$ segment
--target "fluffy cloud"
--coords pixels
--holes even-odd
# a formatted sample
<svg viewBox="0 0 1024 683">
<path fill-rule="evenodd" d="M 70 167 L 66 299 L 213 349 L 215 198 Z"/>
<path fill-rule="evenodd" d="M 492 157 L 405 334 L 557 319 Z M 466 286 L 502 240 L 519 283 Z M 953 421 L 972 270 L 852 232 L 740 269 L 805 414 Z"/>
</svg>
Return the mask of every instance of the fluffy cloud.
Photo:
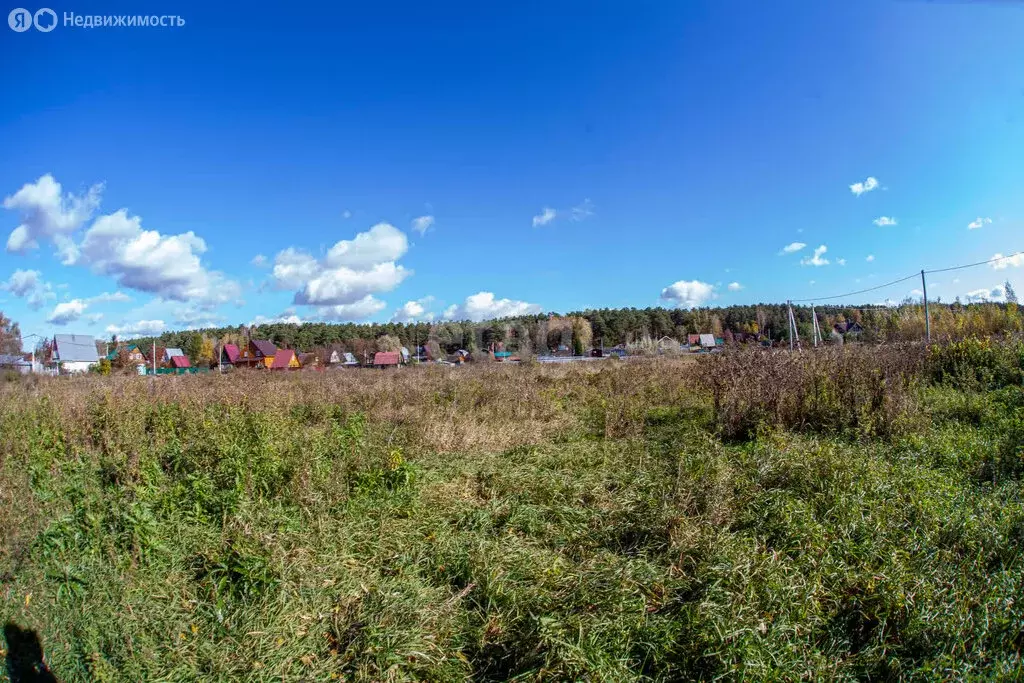
<svg viewBox="0 0 1024 683">
<path fill-rule="evenodd" d="M 837 265 L 841 266 L 845 266 L 847 261 L 843 258 L 838 258 L 836 261 Z"/>
<path fill-rule="evenodd" d="M 993 254 L 991 265 L 994 270 L 1003 270 L 1012 267 L 1019 267 L 1024 264 L 1024 252 L 1019 252 L 1008 256 L 1004 256 L 1000 253 Z"/>
<path fill-rule="evenodd" d="M 727 287 L 729 291 L 739 291 L 743 289 L 743 286 L 738 282 L 730 282 Z"/>
<path fill-rule="evenodd" d="M 381 223 L 372 227 L 369 231 L 357 234 L 354 239 L 340 241 L 330 248 L 322 260 L 295 248 L 287 248 L 276 256 L 272 276 L 278 288 L 297 290 L 293 299 L 296 304 L 324 307 L 325 315 L 351 317 L 345 311 L 361 312 L 384 305 L 373 298 L 373 294 L 392 290 L 412 273 L 395 262 L 408 251 L 408 240 L 405 234 L 389 224 Z"/>
<path fill-rule="evenodd" d="M 872 222 L 877 226 L 882 227 L 891 226 L 895 226 L 899 223 L 897 221 L 894 217 L 884 216 L 879 217 Z"/>
<path fill-rule="evenodd" d="M 395 311 L 392 317 L 392 321 L 397 322 L 408 322 L 416 320 L 423 321 L 432 321 L 435 315 L 426 311 L 426 306 L 432 302 L 433 297 L 427 297 L 413 301 L 407 301 L 402 307 Z"/>
<path fill-rule="evenodd" d="M 968 302 L 975 303 L 986 302 L 991 301 L 996 302 L 1005 300 L 1005 289 L 1003 285 L 997 285 L 990 289 L 978 289 L 971 291 L 966 294 L 966 298 Z"/>
<path fill-rule="evenodd" d="M 45 321 L 55 325 L 62 326 L 75 321 L 82 317 L 88 306 L 87 302 L 80 299 L 75 299 L 70 301 L 57 304 Z"/>
<path fill-rule="evenodd" d="M 879 186 L 878 180 L 874 177 L 868 176 L 864 182 L 857 182 L 849 186 L 851 192 L 857 196 L 859 196 L 864 193 L 872 191 Z"/>
<path fill-rule="evenodd" d="M 122 326 L 110 325 L 106 328 L 106 332 L 110 334 L 115 334 L 121 337 L 153 336 L 161 333 L 167 329 L 167 327 L 163 320 L 141 320 L 129 323 Z"/>
<path fill-rule="evenodd" d="M 41 240 L 47 240 L 55 244 L 65 265 L 79 264 L 91 268 L 94 272 L 114 277 L 121 286 L 154 294 L 161 298 L 182 301 L 201 301 L 210 306 L 237 297 L 240 287 L 219 273 L 207 270 L 198 258 L 206 251 L 206 243 L 192 232 L 176 235 L 163 235 L 156 231 L 143 230 L 139 216 L 129 216 L 125 209 L 96 219 L 86 231 L 80 245 L 74 241 L 73 233 L 87 221 L 99 206 L 103 185 L 95 185 L 82 196 L 66 194 L 52 176 L 46 174 L 35 183 L 27 184 L 4 201 L 4 208 L 22 212 L 22 224 L 12 232 L 8 240 L 8 250 L 17 251 L 38 247 Z"/>
<path fill-rule="evenodd" d="M 435 224 L 435 218 L 431 215 L 423 215 L 412 220 L 411 225 L 412 229 L 417 232 L 422 236 Z"/>
<path fill-rule="evenodd" d="M 43 306 L 48 301 L 57 297 L 49 283 L 43 281 L 40 272 L 35 270 L 19 270 L 14 271 L 7 281 L 0 284 L 0 290 L 8 291 L 14 295 L 26 299 L 30 308 L 37 310 Z"/>
<path fill-rule="evenodd" d="M 361 320 L 377 314 L 387 306 L 384 302 L 371 295 L 367 295 L 353 303 L 321 306 L 316 309 L 317 317 L 323 320 L 336 321 Z"/>
<path fill-rule="evenodd" d="M 491 319 L 539 314 L 543 308 L 539 305 L 511 299 L 496 299 L 493 293 L 482 291 L 466 298 L 463 304 L 449 306 L 443 315 L 447 319 L 481 321 Z"/>
<path fill-rule="evenodd" d="M 711 284 L 695 280 L 691 281 L 680 280 L 663 289 L 661 293 L 661 299 L 670 302 L 677 307 L 692 308 L 697 307 L 716 297 L 715 288 Z"/>
<path fill-rule="evenodd" d="M 872 254 L 870 254 L 865 258 L 866 262 L 872 262 L 875 260 L 875 256 Z"/>
<path fill-rule="evenodd" d="M 821 245 L 813 250 L 813 257 L 805 257 L 800 261 L 801 265 L 808 265 L 818 267 L 827 265 L 831 262 L 822 256 L 827 252 L 827 248 L 825 245 Z"/>
<path fill-rule="evenodd" d="M 807 246 L 806 243 L 798 242 L 792 242 L 781 250 L 780 254 L 785 254 L 794 253 L 803 249 Z"/>
<path fill-rule="evenodd" d="M 22 252 L 39 247 L 40 241 L 51 241 L 55 243 L 65 263 L 73 263 L 77 255 L 70 235 L 87 221 L 99 205 L 100 197 L 103 188 L 101 184 L 94 185 L 83 195 L 79 196 L 63 192 L 61 185 L 50 174 L 46 174 L 33 183 L 27 183 L 16 193 L 5 198 L 3 205 L 5 209 L 21 212 L 21 224 L 10 233 L 7 243 L 7 251 Z"/>
<path fill-rule="evenodd" d="M 992 223 L 991 218 L 984 217 L 977 217 L 974 221 L 970 222 L 967 227 L 971 230 L 980 229 L 983 225 Z"/>
<path fill-rule="evenodd" d="M 250 262 L 253 266 L 262 268 L 268 266 L 268 260 L 266 256 L 262 254 L 258 254 L 252 258 Z"/>
<path fill-rule="evenodd" d="M 142 230 L 140 217 L 130 215 L 122 208 L 115 213 L 98 218 L 86 232 L 80 247 L 82 263 L 88 265 L 96 272 L 114 277 L 121 286 L 154 294 L 164 299 L 180 301 L 202 301 L 212 305 L 225 302 L 237 297 L 240 292 L 239 286 L 219 273 L 206 270 L 200 262 L 200 255 L 206 251 L 206 243 L 191 231 L 177 235 L 163 235 L 156 231 Z"/>
<path fill-rule="evenodd" d="M 540 214 L 533 217 L 532 222 L 533 227 L 536 227 L 546 225 L 554 220 L 557 215 L 557 211 L 554 209 L 549 207 L 545 207 Z"/>
</svg>

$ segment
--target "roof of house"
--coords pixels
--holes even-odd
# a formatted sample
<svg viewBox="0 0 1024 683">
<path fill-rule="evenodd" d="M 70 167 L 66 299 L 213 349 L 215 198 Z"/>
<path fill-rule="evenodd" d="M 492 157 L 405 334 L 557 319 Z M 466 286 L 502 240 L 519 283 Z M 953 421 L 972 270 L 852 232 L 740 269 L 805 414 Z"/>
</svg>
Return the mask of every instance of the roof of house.
<svg viewBox="0 0 1024 683">
<path fill-rule="evenodd" d="M 712 347 L 716 346 L 716 340 L 713 334 L 700 334 L 700 342 L 701 346 L 708 347 Z"/>
<path fill-rule="evenodd" d="M 175 368 L 186 368 L 191 367 L 188 357 L 181 355 L 170 356 L 170 361 L 171 365 Z"/>
<path fill-rule="evenodd" d="M 62 362 L 99 362 L 94 337 L 87 335 L 72 335 L 54 335 L 54 342 L 57 352 L 57 357 Z"/>
<path fill-rule="evenodd" d="M 399 352 L 377 352 L 374 356 L 374 365 L 379 366 L 398 365 L 400 361 L 400 356 Z"/>
<path fill-rule="evenodd" d="M 343 352 L 344 362 L 347 364 L 359 364 L 353 353 L 349 352 Z"/>
<path fill-rule="evenodd" d="M 0 366 L 27 366 L 31 365 L 31 362 L 20 355 L 6 354 L 0 354 Z"/>
<path fill-rule="evenodd" d="M 174 357 L 181 356 L 185 355 L 180 348 L 170 347 L 165 348 L 165 357 L 169 359 Z"/>
<path fill-rule="evenodd" d="M 258 352 L 265 356 L 274 356 L 278 350 L 275 344 L 274 344 L 268 340 L 251 340 L 251 344 L 256 348 Z"/>
<path fill-rule="evenodd" d="M 222 348 L 222 354 L 226 352 L 229 363 L 233 363 L 238 360 L 239 354 L 239 350 L 236 344 L 224 344 Z"/>
<path fill-rule="evenodd" d="M 274 360 L 270 367 L 272 369 L 287 369 L 290 367 L 290 363 L 295 356 L 295 351 L 288 349 L 279 349 L 274 355 Z"/>
</svg>

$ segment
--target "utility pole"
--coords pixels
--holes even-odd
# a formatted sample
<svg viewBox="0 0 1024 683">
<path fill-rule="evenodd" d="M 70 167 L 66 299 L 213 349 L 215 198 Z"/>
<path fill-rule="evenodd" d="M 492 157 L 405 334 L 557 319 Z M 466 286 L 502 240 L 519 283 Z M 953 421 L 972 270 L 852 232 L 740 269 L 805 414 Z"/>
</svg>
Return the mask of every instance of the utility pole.
<svg viewBox="0 0 1024 683">
<path fill-rule="evenodd" d="M 813 343 L 814 347 L 818 346 L 820 336 L 820 332 L 817 320 L 815 308 L 813 302 L 811 306 L 812 312 L 812 329 Z"/>
<path fill-rule="evenodd" d="M 156 374 L 156 345 L 154 340 L 152 344 L 152 372 L 155 377 Z"/>
<path fill-rule="evenodd" d="M 791 300 L 787 300 L 787 320 L 789 343 L 790 350 L 792 351 L 794 347 L 793 333 L 792 314 L 792 307 Z"/>
<path fill-rule="evenodd" d="M 926 339 L 926 343 L 930 343 L 930 321 L 925 272 L 922 268 L 921 273 L 925 319 Z"/>
</svg>

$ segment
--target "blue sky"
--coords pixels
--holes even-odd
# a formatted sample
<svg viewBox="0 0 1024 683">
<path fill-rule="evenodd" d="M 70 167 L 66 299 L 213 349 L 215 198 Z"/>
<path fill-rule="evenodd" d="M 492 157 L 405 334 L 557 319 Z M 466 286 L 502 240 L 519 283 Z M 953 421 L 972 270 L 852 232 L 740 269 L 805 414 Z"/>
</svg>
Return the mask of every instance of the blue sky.
<svg viewBox="0 0 1024 683">
<path fill-rule="evenodd" d="M 0 197 L 6 198 L 0 217 L 0 308 L 27 332 L 138 333 L 277 318 L 298 320 L 468 317 L 592 307 L 721 305 L 825 296 L 872 286 L 918 270 L 986 259 L 1024 247 L 1024 4 L 999 2 L 735 3 L 459 3 L 304 4 L 296 9 L 254 4 L 244 13 L 197 3 L 174 3 L 146 11 L 184 17 L 183 27 L 57 27 L 50 33 L 2 31 L 0 54 L 10 78 L 0 113 Z M 1024 259 L 934 276 L 928 293 L 947 299 L 984 291 L 995 297 L 1006 278 L 1024 290 Z M 50 4 L 57 13 L 135 15 L 138 4 Z M 917 285 L 908 283 L 851 300 L 851 304 L 903 298 Z"/>
</svg>

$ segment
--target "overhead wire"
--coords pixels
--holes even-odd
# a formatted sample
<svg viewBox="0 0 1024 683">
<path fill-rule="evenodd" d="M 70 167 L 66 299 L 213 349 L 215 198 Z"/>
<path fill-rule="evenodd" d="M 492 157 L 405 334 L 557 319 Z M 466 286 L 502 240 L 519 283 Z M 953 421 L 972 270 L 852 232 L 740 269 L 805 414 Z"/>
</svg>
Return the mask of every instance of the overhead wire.
<svg viewBox="0 0 1024 683">
<path fill-rule="evenodd" d="M 998 256 L 988 260 L 931 270 L 925 270 L 881 285 L 837 295 L 799 299 L 792 299 L 790 303 L 797 303 L 816 302 L 833 300 L 866 293 L 889 287 L 914 278 L 920 277 L 922 273 L 929 274 L 953 271 L 990 264 L 998 261 L 1020 257 L 1024 257 L 1024 251 L 1020 251 L 1003 256 Z"/>
</svg>

